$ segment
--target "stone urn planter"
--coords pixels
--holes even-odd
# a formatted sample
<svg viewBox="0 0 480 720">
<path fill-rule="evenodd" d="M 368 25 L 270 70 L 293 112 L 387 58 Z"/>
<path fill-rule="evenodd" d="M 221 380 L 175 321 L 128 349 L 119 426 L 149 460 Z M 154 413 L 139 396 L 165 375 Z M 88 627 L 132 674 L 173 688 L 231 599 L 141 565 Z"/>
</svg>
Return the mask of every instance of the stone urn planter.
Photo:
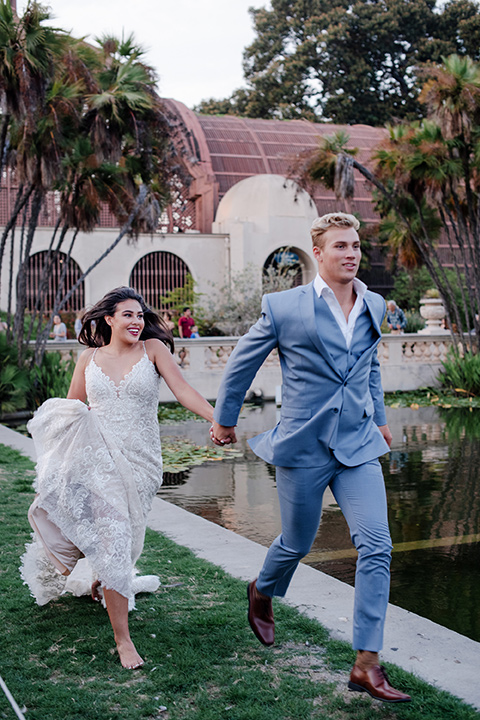
<svg viewBox="0 0 480 720">
<path fill-rule="evenodd" d="M 443 322 L 446 315 L 445 309 L 441 297 L 423 297 L 420 301 L 420 314 L 426 321 L 426 327 L 418 332 L 421 334 L 441 334 L 448 333 L 448 330 L 445 330 Z"/>
</svg>

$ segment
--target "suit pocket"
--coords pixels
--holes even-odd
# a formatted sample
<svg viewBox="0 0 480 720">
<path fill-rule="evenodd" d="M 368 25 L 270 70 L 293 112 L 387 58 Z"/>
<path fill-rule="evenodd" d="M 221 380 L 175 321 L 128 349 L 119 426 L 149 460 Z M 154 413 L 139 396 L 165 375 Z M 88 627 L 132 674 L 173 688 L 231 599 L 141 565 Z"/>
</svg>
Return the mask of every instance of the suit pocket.
<svg viewBox="0 0 480 720">
<path fill-rule="evenodd" d="M 286 407 L 282 406 L 281 411 L 281 418 L 309 419 L 312 415 L 312 411 L 310 408 Z"/>
</svg>

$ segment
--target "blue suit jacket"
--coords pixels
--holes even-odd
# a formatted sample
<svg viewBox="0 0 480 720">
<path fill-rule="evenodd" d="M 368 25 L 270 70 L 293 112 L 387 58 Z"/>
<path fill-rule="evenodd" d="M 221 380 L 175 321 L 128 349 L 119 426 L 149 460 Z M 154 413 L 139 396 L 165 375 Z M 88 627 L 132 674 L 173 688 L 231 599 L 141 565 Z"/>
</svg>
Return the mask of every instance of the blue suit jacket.
<svg viewBox="0 0 480 720">
<path fill-rule="evenodd" d="M 348 351 L 342 332 L 323 298 L 318 298 L 311 284 L 263 297 L 262 316 L 239 341 L 227 364 L 219 391 L 214 414 L 216 421 L 225 426 L 235 426 L 246 393 L 261 365 L 274 348 L 278 348 L 283 378 L 281 417 L 276 427 L 252 439 L 250 444 L 254 452 L 267 462 L 284 467 L 320 467 L 330 460 L 332 451 L 339 461 L 348 466 L 355 466 L 376 458 L 390 450 L 377 426 L 386 424 L 386 420 L 379 364 L 375 350 L 381 337 L 380 325 L 385 314 L 385 302 L 380 295 L 367 291 L 362 312 L 357 320 L 351 346 Z"/>
</svg>

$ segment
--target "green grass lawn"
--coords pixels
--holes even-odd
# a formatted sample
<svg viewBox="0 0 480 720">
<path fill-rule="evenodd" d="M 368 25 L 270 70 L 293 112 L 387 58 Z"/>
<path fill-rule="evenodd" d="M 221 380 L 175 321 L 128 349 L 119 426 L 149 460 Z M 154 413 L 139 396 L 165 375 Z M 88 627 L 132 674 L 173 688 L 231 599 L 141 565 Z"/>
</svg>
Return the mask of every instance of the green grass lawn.
<svg viewBox="0 0 480 720">
<path fill-rule="evenodd" d="M 347 692 L 346 685 L 354 654 L 347 644 L 330 640 L 325 628 L 278 602 L 274 605 L 278 624 L 277 643 L 272 649 L 261 646 L 250 631 L 246 619 L 246 586 L 159 534 L 149 531 L 139 566 L 142 572 L 159 574 L 162 584 L 156 593 L 137 597 L 137 609 L 130 614 L 132 636 L 146 662 L 142 670 L 128 671 L 121 669 L 106 612 L 88 598 L 67 597 L 38 608 L 18 575 L 19 560 L 30 535 L 26 514 L 32 498 L 33 464 L 13 450 L 0 446 L 0 500 L 1 675 L 28 720 L 131 720 L 136 719 L 157 720 L 283 720 L 326 719 L 333 720 L 391 718 L 422 720 L 479 720 L 480 714 L 444 692 L 440 692 L 393 666 L 388 667 L 392 683 L 414 695 L 413 703 L 389 707 L 372 700 L 367 695 Z M 13 711 L 0 689 L 0 718 L 14 718 Z"/>
</svg>

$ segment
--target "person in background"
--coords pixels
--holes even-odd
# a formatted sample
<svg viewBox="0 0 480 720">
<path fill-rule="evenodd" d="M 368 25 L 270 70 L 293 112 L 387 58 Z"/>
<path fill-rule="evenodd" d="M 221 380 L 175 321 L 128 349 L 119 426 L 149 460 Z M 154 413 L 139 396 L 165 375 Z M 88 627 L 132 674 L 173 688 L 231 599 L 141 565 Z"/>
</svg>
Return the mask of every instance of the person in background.
<svg viewBox="0 0 480 720">
<path fill-rule="evenodd" d="M 191 339 L 195 339 L 200 337 L 198 329 L 199 328 L 195 325 L 193 325 L 191 329 L 192 331 L 190 337 Z"/>
<path fill-rule="evenodd" d="M 163 320 L 168 330 L 172 332 L 175 327 L 175 324 L 172 319 L 172 314 L 170 311 L 166 310 L 163 313 Z"/>
<path fill-rule="evenodd" d="M 407 322 L 404 312 L 400 309 L 394 300 L 389 300 L 387 303 L 387 323 L 390 330 L 392 334 L 401 334 L 404 332 Z"/>
<path fill-rule="evenodd" d="M 192 328 L 195 324 L 195 322 L 191 315 L 191 311 L 190 307 L 185 307 L 183 310 L 183 315 L 179 319 L 178 323 L 179 331 L 180 338 L 186 339 L 191 338 Z"/>
<path fill-rule="evenodd" d="M 77 310 L 76 313 L 74 327 L 75 335 L 78 340 L 78 338 L 82 328 L 82 319 L 84 312 L 83 310 Z"/>
<path fill-rule="evenodd" d="M 67 340 L 67 329 L 65 324 L 62 320 L 60 315 L 56 314 L 53 319 L 53 325 L 52 332 L 50 332 L 50 337 L 56 341 L 63 342 Z"/>
</svg>

